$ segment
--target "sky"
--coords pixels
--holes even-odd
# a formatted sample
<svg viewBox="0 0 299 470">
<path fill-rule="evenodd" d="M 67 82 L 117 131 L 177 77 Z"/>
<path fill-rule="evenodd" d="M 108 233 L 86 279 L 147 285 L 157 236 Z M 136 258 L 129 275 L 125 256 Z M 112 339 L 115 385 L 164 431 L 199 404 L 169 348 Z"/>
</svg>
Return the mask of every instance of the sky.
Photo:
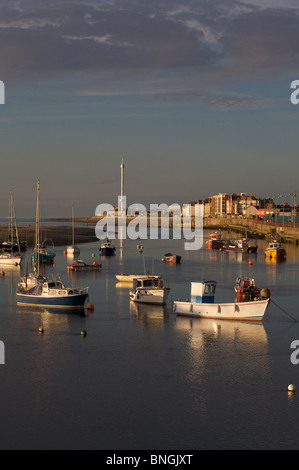
<svg viewBox="0 0 299 470">
<path fill-rule="evenodd" d="M 120 193 L 120 162 L 125 161 L 125 193 L 128 205 L 134 203 L 186 203 L 222 192 L 255 194 L 257 198 L 299 193 L 298 180 L 299 168 L 298 149 L 299 106 L 291 104 L 291 82 L 299 78 L 299 0 L 59 0 L 46 1 L 36 0 L 2 0 L 0 4 L 0 79 L 5 83 L 5 104 L 0 106 L 1 172 L 0 199 L 0 218 L 7 218 L 9 190 L 13 191 L 17 219 L 35 217 L 36 181 L 40 179 L 41 217 L 70 217 L 73 203 L 76 216 L 93 216 L 98 205 L 104 202 L 115 204 Z"/>
</svg>

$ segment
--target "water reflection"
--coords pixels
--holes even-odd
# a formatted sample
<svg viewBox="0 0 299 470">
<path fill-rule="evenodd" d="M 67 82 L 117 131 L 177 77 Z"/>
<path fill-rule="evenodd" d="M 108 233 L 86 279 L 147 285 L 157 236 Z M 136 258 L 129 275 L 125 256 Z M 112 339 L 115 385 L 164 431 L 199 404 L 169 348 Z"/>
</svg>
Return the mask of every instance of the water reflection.
<svg viewBox="0 0 299 470">
<path fill-rule="evenodd" d="M 133 280 L 132 282 L 126 281 L 120 281 L 122 282 L 117 282 L 115 286 L 118 289 L 132 289 L 133 285 Z"/>
<path fill-rule="evenodd" d="M 176 316 L 175 323 L 176 329 L 189 332 L 192 340 L 190 344 L 191 346 L 196 348 L 200 344 L 202 344 L 207 334 L 214 339 L 224 338 L 229 339 L 232 341 L 250 341 L 251 344 L 256 343 L 265 345 L 267 342 L 267 335 L 264 326 L 261 322 L 253 323 L 255 322 L 238 322 L 226 320 L 201 319 L 187 318 Z"/>
<path fill-rule="evenodd" d="M 157 326 L 163 328 L 165 324 L 166 318 L 168 311 L 166 306 L 143 304 L 138 304 L 134 302 L 130 301 L 129 307 L 130 313 L 135 316 L 137 321 L 139 325 L 153 326 Z"/>
<path fill-rule="evenodd" d="M 201 382 L 204 378 L 208 381 L 212 373 L 215 381 L 233 383 L 239 383 L 240 380 L 246 383 L 253 384 L 260 380 L 260 377 L 268 373 L 270 369 L 270 361 L 268 347 L 268 338 L 263 324 L 247 323 L 238 323 L 231 321 L 212 320 L 206 319 L 188 319 L 176 317 L 175 328 L 182 334 L 187 347 L 184 353 L 185 360 L 189 363 L 187 374 L 188 379 L 193 382 Z"/>
<path fill-rule="evenodd" d="M 16 310 L 17 314 L 40 314 L 45 320 L 48 316 L 49 320 L 51 316 L 65 317 L 66 321 L 70 316 L 86 317 L 88 314 L 84 307 L 70 308 L 54 308 L 39 306 L 33 307 L 35 306 L 18 306 L 17 304 Z"/>
</svg>

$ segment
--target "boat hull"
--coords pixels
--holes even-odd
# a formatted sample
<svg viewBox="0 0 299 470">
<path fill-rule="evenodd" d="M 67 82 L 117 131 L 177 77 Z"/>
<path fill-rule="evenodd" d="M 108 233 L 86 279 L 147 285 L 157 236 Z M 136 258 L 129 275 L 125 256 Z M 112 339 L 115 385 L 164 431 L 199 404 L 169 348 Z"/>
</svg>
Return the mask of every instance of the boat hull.
<svg viewBox="0 0 299 470">
<path fill-rule="evenodd" d="M 52 263 L 54 262 L 55 254 L 50 254 L 40 253 L 38 257 L 38 255 L 34 253 L 31 258 L 32 262 L 37 262 L 38 258 L 40 263 Z"/>
<path fill-rule="evenodd" d="M 100 248 L 100 254 L 104 256 L 111 256 L 115 255 L 115 248 L 105 247 L 107 248 Z"/>
<path fill-rule="evenodd" d="M 0 265 L 4 265 L 17 266 L 21 264 L 22 258 L 21 256 L 11 256 L 13 257 L 5 256 L 1 256 L 0 254 Z"/>
<path fill-rule="evenodd" d="M 176 314 L 194 317 L 219 319 L 253 321 L 262 321 L 269 302 L 269 299 L 245 302 L 223 303 L 198 303 L 175 301 L 173 303 L 173 309 Z"/>
<path fill-rule="evenodd" d="M 171 256 L 164 256 L 163 261 L 169 263 L 177 264 L 180 263 L 181 259 L 181 256 L 175 255 Z"/>
<path fill-rule="evenodd" d="M 137 278 L 140 279 L 147 279 L 149 276 L 147 275 L 128 275 L 122 274 L 124 275 L 116 275 L 116 277 L 119 281 L 124 282 L 133 282 L 133 280 Z M 156 276 L 150 276 L 152 278 L 156 278 L 158 279 L 162 276 L 158 276 L 158 275 Z"/>
<path fill-rule="evenodd" d="M 62 297 L 52 296 L 32 295 L 24 293 L 17 293 L 17 305 L 38 306 L 49 306 L 53 308 L 66 308 L 83 307 L 87 298 L 88 294 L 86 293 L 78 294 L 74 295 L 60 296 Z"/>
<path fill-rule="evenodd" d="M 67 254 L 70 255 L 76 255 L 80 254 L 80 249 L 76 246 L 68 246 L 67 249 Z"/>
<path fill-rule="evenodd" d="M 147 290 L 146 292 L 135 292 L 131 291 L 130 294 L 130 300 L 136 303 L 151 304 L 160 305 L 164 305 L 166 302 L 168 294 L 168 290 L 166 289 L 158 289 L 153 292 L 151 292 Z"/>
<path fill-rule="evenodd" d="M 284 259 L 286 256 L 286 251 L 283 249 L 267 249 L 265 253 L 265 254 L 267 258 Z"/>
</svg>

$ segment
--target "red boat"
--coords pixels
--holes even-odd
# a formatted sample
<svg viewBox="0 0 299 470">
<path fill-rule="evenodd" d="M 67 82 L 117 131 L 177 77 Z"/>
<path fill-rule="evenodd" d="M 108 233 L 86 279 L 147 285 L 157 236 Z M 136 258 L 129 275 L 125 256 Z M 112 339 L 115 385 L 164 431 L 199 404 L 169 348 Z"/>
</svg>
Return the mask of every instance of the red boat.
<svg viewBox="0 0 299 470">
<path fill-rule="evenodd" d="M 81 260 L 76 260 L 74 263 L 68 266 L 68 270 L 71 271 L 93 271 L 101 269 L 101 264 L 99 264 L 95 261 L 90 265 L 86 263 Z"/>
<path fill-rule="evenodd" d="M 221 238 L 221 234 L 220 232 L 217 232 L 210 234 L 210 238 L 207 243 L 208 243 L 208 248 L 211 249 L 218 249 L 218 250 L 223 248 L 225 241 Z"/>
</svg>

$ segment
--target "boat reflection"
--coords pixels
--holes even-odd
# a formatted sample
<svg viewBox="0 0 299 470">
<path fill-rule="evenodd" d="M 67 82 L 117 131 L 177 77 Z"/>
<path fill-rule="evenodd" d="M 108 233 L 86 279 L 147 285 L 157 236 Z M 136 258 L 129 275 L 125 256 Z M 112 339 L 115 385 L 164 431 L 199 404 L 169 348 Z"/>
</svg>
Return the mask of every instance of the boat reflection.
<svg viewBox="0 0 299 470">
<path fill-rule="evenodd" d="M 17 306 L 17 314 L 36 314 L 54 316 L 54 315 L 59 316 L 65 316 L 69 317 L 72 316 L 83 317 L 87 317 L 88 315 L 87 311 L 83 307 L 69 308 L 54 308 L 39 306 Z"/>
<path fill-rule="evenodd" d="M 117 282 L 115 286 L 116 288 L 120 289 L 124 288 L 125 289 L 131 289 L 133 286 L 133 281 L 131 282 L 125 281 L 121 281 L 123 282 Z"/>
<path fill-rule="evenodd" d="M 180 341 L 186 345 L 180 352 L 184 359 L 189 362 L 185 372 L 190 381 L 198 384 L 218 382 L 237 385 L 241 383 L 253 385 L 267 376 L 271 367 L 271 362 L 268 343 L 268 338 L 263 324 L 249 323 L 238 323 L 231 321 L 214 320 L 186 319 L 176 317 L 175 326 L 181 337 Z"/>
<path fill-rule="evenodd" d="M 163 327 L 168 314 L 168 310 L 166 306 L 158 305 L 142 304 L 138 304 L 134 302 L 130 301 L 129 307 L 130 313 L 135 316 L 138 323 L 146 325 Z"/>
<path fill-rule="evenodd" d="M 177 316 L 175 322 L 175 326 L 177 330 L 189 332 L 190 336 L 190 345 L 195 348 L 201 348 L 208 338 L 215 340 L 223 338 L 226 340 L 239 341 L 250 344 L 251 348 L 259 345 L 264 346 L 267 344 L 268 338 L 263 323 L 259 322 L 237 322 L 226 320 L 203 319 L 191 318 L 193 319 Z"/>
</svg>

